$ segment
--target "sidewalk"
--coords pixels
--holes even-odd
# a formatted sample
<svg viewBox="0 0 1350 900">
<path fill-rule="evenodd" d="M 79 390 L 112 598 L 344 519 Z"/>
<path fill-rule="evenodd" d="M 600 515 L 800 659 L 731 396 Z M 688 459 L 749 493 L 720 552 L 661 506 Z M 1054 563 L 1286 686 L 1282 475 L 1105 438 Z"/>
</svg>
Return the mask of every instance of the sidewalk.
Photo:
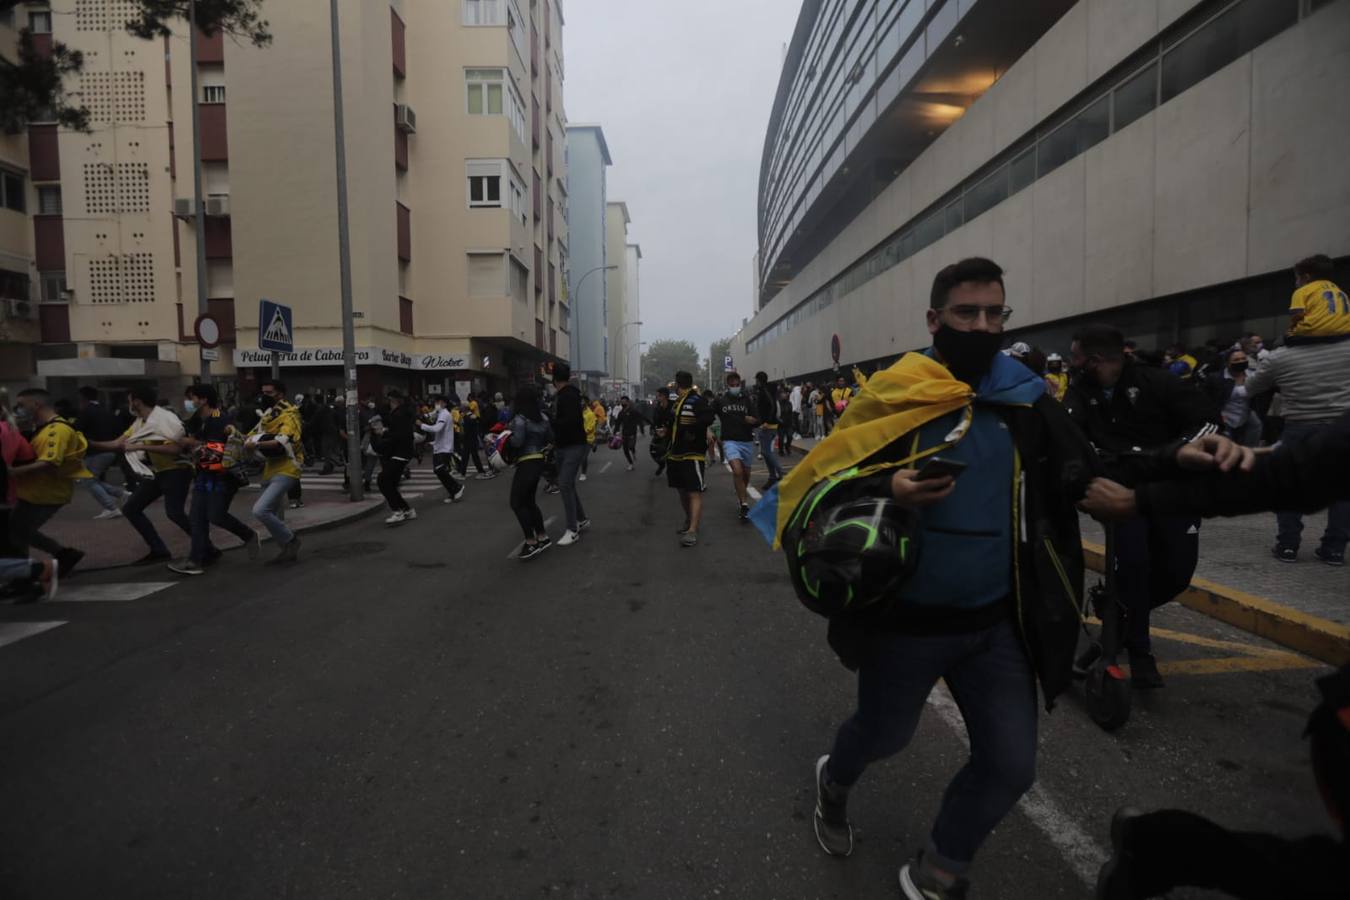
<svg viewBox="0 0 1350 900">
<path fill-rule="evenodd" d="M 86 551 L 78 570 L 82 572 L 130 565 L 148 550 L 140 536 L 124 518 L 93 520 L 101 509 L 85 489 L 77 488 L 73 500 L 42 531 L 65 545 Z M 307 470 L 302 478 L 304 506 L 296 510 L 287 509 L 285 519 L 289 527 L 300 533 L 335 527 L 374 513 L 384 508 L 384 502 L 377 491 L 368 492 L 362 501 L 353 504 L 341 490 L 341 475 L 321 476 Z M 159 499 L 146 512 L 175 559 L 185 557 L 189 549 L 189 537 L 164 515 L 163 502 Z M 232 514 L 257 531 L 265 546 L 272 538 L 252 517 L 250 511 L 260 493 L 256 483 L 241 490 L 231 505 Z M 228 532 L 212 528 L 212 539 L 217 547 L 227 551 L 243 545 Z M 404 489 L 405 498 L 419 497 L 424 478 L 420 470 L 414 476 L 417 490 Z M 433 478 L 428 468 L 424 476 Z"/>
</svg>

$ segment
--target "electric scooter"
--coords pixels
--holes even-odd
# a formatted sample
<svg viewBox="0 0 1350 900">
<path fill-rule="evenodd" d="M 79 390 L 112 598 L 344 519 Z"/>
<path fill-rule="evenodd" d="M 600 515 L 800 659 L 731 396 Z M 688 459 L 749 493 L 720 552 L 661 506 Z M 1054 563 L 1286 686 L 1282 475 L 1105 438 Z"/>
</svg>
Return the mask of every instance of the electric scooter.
<svg viewBox="0 0 1350 900">
<path fill-rule="evenodd" d="M 1105 579 L 1090 589 L 1089 594 L 1094 611 L 1102 624 L 1093 646 L 1097 651 L 1096 659 L 1087 667 L 1085 688 L 1087 709 L 1092 720 L 1106 732 L 1115 732 L 1129 720 L 1131 706 L 1131 686 L 1129 678 L 1117 663 L 1123 640 L 1125 608 L 1119 594 L 1115 550 L 1115 525 L 1107 523 L 1105 527 Z"/>
</svg>

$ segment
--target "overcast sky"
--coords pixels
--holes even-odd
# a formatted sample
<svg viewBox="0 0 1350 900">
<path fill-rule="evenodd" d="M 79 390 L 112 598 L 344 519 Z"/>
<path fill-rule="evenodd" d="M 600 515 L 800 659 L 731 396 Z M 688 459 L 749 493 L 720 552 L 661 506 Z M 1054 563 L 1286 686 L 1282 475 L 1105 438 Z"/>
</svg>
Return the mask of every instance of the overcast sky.
<svg viewBox="0 0 1350 900">
<path fill-rule="evenodd" d="M 691 339 L 705 357 L 711 341 L 733 334 L 752 309 L 752 258 L 757 245 L 756 216 L 758 173 L 765 131 L 779 76 L 784 45 L 790 40 L 800 5 L 799 0 L 565 0 L 564 9 L 565 105 L 569 121 L 601 124 L 614 162 L 608 173 L 608 200 L 625 200 L 632 218 L 628 241 L 642 244 L 640 296 L 643 340 Z"/>
</svg>

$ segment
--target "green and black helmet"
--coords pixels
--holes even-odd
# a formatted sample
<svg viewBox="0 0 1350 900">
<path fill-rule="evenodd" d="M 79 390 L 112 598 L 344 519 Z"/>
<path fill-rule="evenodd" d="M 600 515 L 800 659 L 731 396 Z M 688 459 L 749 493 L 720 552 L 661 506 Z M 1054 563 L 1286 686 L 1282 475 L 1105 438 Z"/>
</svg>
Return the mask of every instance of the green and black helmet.
<svg viewBox="0 0 1350 900">
<path fill-rule="evenodd" d="M 783 540 L 794 584 L 801 602 L 813 612 L 828 617 L 862 610 L 884 599 L 914 573 L 917 563 L 918 514 L 887 497 L 862 497 L 832 506 L 821 500 L 838 483 L 827 480 L 818 485 L 804 498 L 802 516 L 794 518 Z"/>
</svg>

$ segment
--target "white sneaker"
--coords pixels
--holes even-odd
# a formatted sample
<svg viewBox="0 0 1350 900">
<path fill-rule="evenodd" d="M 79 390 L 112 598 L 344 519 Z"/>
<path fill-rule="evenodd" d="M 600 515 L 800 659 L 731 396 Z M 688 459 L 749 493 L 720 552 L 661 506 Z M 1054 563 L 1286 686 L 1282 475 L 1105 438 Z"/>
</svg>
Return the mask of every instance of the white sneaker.
<svg viewBox="0 0 1350 900">
<path fill-rule="evenodd" d="M 121 509 L 109 509 L 101 512 L 93 517 L 94 520 L 105 520 L 118 518 L 123 516 Z"/>
<path fill-rule="evenodd" d="M 587 474 L 583 473 L 579 475 L 579 481 L 584 482 L 587 480 Z"/>
<path fill-rule="evenodd" d="M 578 526 L 578 532 L 588 530 L 591 526 L 591 521 L 587 518 L 579 521 Z"/>
<path fill-rule="evenodd" d="M 579 531 L 566 530 L 562 536 L 555 542 L 560 546 L 568 546 L 574 544 L 579 540 L 580 536 Z"/>
<path fill-rule="evenodd" d="M 394 512 L 384 520 L 386 525 L 395 525 L 403 523 L 407 518 L 405 513 L 402 510 Z"/>
<path fill-rule="evenodd" d="M 411 508 L 406 510 L 404 514 L 406 522 L 407 521 L 415 520 L 417 517 L 417 513 L 416 509 Z"/>
</svg>

